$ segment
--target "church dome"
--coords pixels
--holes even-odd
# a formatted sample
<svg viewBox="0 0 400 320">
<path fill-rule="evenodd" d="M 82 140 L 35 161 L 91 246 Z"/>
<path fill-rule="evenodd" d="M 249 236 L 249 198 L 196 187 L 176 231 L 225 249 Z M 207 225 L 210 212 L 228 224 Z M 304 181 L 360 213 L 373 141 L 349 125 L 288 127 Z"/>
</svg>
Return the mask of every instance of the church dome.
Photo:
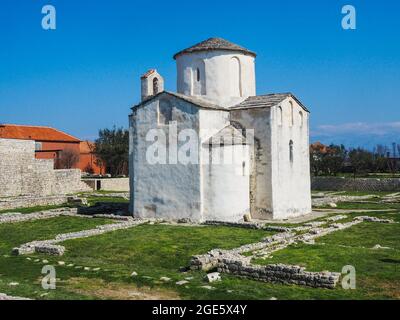
<svg viewBox="0 0 400 320">
<path fill-rule="evenodd" d="M 256 58 L 256 53 L 238 45 L 221 38 L 210 38 L 194 45 L 175 54 L 173 58 L 175 59 L 180 55 L 192 53 L 196 52 L 209 51 L 217 50 L 222 51 L 228 51 L 239 52 L 243 54 L 252 56 Z"/>
<path fill-rule="evenodd" d="M 207 100 L 212 103 L 224 107 L 228 107 L 239 103 L 249 96 L 253 96 L 256 94 L 255 85 L 255 53 L 245 48 L 220 38 L 210 38 L 195 45 L 181 51 L 174 55 L 177 67 L 177 92 L 189 96 L 197 96 Z"/>
</svg>

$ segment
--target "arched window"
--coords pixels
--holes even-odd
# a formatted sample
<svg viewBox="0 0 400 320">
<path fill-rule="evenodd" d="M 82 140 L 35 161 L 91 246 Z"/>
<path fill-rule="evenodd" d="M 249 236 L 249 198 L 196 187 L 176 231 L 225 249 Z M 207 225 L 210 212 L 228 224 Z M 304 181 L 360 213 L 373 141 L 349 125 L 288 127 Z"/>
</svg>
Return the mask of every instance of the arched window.
<svg viewBox="0 0 400 320">
<path fill-rule="evenodd" d="M 191 83 L 192 89 L 191 91 L 193 95 L 206 95 L 206 75 L 205 64 L 203 60 L 199 60 L 194 64 L 196 65 L 192 68 L 191 75 Z"/>
<path fill-rule="evenodd" d="M 153 95 L 154 95 L 159 93 L 159 81 L 157 77 L 156 76 L 153 80 Z"/>
<path fill-rule="evenodd" d="M 230 83 L 231 89 L 231 96 L 234 97 L 240 97 L 242 96 L 241 77 L 241 64 L 239 58 L 235 57 L 232 57 L 230 63 L 230 77 L 231 85 Z"/>
<path fill-rule="evenodd" d="M 282 107 L 279 106 L 277 109 L 277 122 L 279 126 L 282 126 L 283 119 L 281 118 L 283 117 L 282 112 Z"/>
<path fill-rule="evenodd" d="M 168 100 L 161 100 L 159 101 L 158 110 L 158 123 L 161 125 L 168 125 L 172 120 L 172 108 Z"/>
<path fill-rule="evenodd" d="M 293 142 L 291 139 L 289 142 L 289 158 L 291 163 L 293 163 Z"/>
<path fill-rule="evenodd" d="M 303 115 L 302 111 L 299 111 L 299 121 L 300 127 L 303 127 Z"/>
<path fill-rule="evenodd" d="M 290 126 L 293 126 L 294 124 L 294 107 L 292 102 L 290 100 L 289 104 L 290 102 Z"/>
</svg>

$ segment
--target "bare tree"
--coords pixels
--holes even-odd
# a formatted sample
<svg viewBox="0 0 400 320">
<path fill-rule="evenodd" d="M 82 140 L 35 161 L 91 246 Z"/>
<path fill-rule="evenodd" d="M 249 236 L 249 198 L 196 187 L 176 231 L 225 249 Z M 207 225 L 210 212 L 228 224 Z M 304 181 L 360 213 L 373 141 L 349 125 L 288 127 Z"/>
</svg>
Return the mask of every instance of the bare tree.
<svg viewBox="0 0 400 320">
<path fill-rule="evenodd" d="M 66 149 L 62 151 L 62 152 L 59 159 L 59 165 L 60 169 L 70 169 L 75 167 L 75 166 L 79 161 L 80 156 L 78 152 L 72 149 Z"/>
</svg>

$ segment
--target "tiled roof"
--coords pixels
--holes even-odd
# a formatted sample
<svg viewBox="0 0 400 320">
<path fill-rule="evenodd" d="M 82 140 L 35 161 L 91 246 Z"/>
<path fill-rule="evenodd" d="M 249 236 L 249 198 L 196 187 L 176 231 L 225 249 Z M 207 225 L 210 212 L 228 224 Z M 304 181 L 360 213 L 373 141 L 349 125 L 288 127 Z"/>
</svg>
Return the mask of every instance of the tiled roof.
<svg viewBox="0 0 400 320">
<path fill-rule="evenodd" d="M 161 95 L 165 94 L 173 96 L 195 105 L 201 108 L 209 109 L 222 110 L 228 110 L 225 108 L 223 108 L 209 102 L 200 98 L 177 93 L 168 91 L 163 91 L 159 93 L 144 100 L 138 104 L 132 107 L 132 109 L 138 108 L 139 107 Z"/>
<path fill-rule="evenodd" d="M 165 94 L 173 96 L 195 105 L 200 108 L 218 110 L 222 110 L 226 111 L 242 109 L 265 108 L 269 108 L 277 105 L 287 98 L 290 97 L 298 103 L 305 111 L 309 112 L 307 108 L 291 93 L 267 94 L 268 95 L 253 96 L 249 97 L 242 102 L 238 104 L 228 108 L 221 107 L 198 97 L 189 96 L 182 94 L 166 91 L 164 91 L 150 97 L 136 105 L 131 108 L 134 109 L 142 106 L 161 95 Z"/>
<path fill-rule="evenodd" d="M 15 125 L 11 124 L 0 124 L 0 138 L 11 139 L 31 140 L 40 141 L 46 141 L 69 142 L 79 142 L 81 141 L 77 138 L 58 130 L 50 127 L 36 126 Z"/>
<path fill-rule="evenodd" d="M 272 107 L 280 103 L 287 98 L 290 97 L 296 101 L 304 110 L 308 112 L 307 108 L 291 93 L 275 93 L 273 94 L 261 95 L 255 96 L 251 96 L 246 99 L 242 102 L 234 106 L 229 108 L 230 110 L 241 109 L 263 108 L 268 107 Z"/>
<path fill-rule="evenodd" d="M 221 38 L 210 38 L 208 39 L 188 48 L 181 51 L 175 54 L 173 58 L 176 59 L 177 56 L 188 53 L 204 51 L 219 50 L 234 51 L 253 56 L 255 57 L 257 54 L 245 48 Z"/>
</svg>

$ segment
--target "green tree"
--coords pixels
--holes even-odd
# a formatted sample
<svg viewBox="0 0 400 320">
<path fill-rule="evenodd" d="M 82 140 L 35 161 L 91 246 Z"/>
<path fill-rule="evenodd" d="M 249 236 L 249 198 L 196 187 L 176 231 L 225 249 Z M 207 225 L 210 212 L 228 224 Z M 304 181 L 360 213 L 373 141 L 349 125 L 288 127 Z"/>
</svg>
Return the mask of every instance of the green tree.
<svg viewBox="0 0 400 320">
<path fill-rule="evenodd" d="M 345 145 L 337 145 L 331 144 L 327 149 L 327 151 L 324 156 L 322 160 L 322 168 L 324 172 L 325 173 L 323 174 L 336 176 L 341 170 L 343 166 L 346 156 L 347 152 L 344 146 Z"/>
<path fill-rule="evenodd" d="M 369 172 L 373 171 L 374 162 L 374 158 L 372 153 L 368 151 L 361 148 L 357 148 L 350 151 L 349 152 L 349 160 L 353 169 L 354 179 L 358 173 Z"/>
<path fill-rule="evenodd" d="M 310 151 L 310 165 L 312 172 L 314 176 L 323 175 L 337 175 L 341 170 L 343 166 L 346 157 L 347 151 L 343 145 L 337 145 L 331 144 L 329 147 L 319 143 L 316 143 L 311 146 Z"/>
<path fill-rule="evenodd" d="M 129 149 L 129 131 L 125 129 L 121 128 L 116 128 L 115 126 L 111 129 L 103 129 L 99 130 L 99 138 L 95 142 L 95 154 L 107 168 L 107 172 L 114 176 L 119 175 L 128 175 Z"/>
</svg>

